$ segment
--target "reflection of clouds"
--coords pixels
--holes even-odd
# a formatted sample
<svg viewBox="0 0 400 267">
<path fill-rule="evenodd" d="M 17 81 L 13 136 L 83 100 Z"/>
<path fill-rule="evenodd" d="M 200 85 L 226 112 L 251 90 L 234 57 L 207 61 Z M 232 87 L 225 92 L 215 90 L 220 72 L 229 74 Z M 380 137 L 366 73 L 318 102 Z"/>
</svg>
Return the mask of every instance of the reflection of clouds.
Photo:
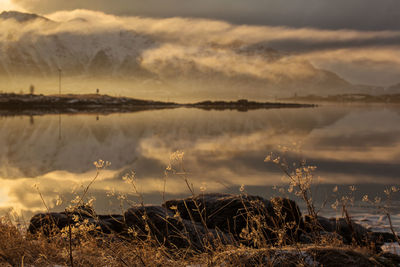
<svg viewBox="0 0 400 267">
<path fill-rule="evenodd" d="M 132 196 L 135 190 L 121 179 L 131 168 L 136 172 L 138 191 L 144 195 L 147 202 L 159 201 L 164 189 L 164 169 L 168 165 L 170 153 L 179 150 L 185 151 L 184 163 L 190 181 L 198 193 L 204 184 L 209 192 L 229 191 L 243 184 L 254 189 L 288 183 L 281 171 L 272 164 L 263 163 L 265 156 L 272 151 L 282 151 L 277 145 L 290 145 L 293 141 L 304 143 L 301 151 L 289 151 L 287 157 L 291 160 L 300 160 L 303 156 L 318 167 L 317 175 L 321 176 L 321 184 L 356 184 L 371 183 L 388 184 L 396 182 L 400 168 L 397 162 L 400 146 L 396 133 L 400 131 L 398 123 L 399 115 L 396 110 L 380 108 L 347 108 L 323 107 L 318 109 L 276 110 L 267 110 L 244 113 L 236 112 L 211 112 L 188 109 L 146 112 L 135 114 L 115 115 L 104 117 L 98 122 L 90 116 L 63 116 L 64 128 L 62 141 L 54 136 L 54 118 L 50 116 L 37 117 L 31 131 L 25 129 L 25 120 L 17 118 L 3 120 L 6 126 L 0 125 L 1 160 L 3 164 L 0 173 L 3 185 L 0 200 L 0 209 L 13 207 L 17 210 L 29 211 L 44 210 L 38 192 L 31 186 L 39 181 L 40 190 L 50 208 L 54 208 L 56 197 L 62 195 L 67 200 L 72 197 L 72 190 L 82 192 L 82 185 L 87 185 L 95 175 L 93 161 L 101 158 L 112 162 L 111 167 L 103 172 L 90 191 L 101 205 L 107 205 L 106 192 L 111 190 Z M 165 194 L 170 197 L 190 194 L 182 176 L 171 174 L 166 180 Z"/>
<path fill-rule="evenodd" d="M 339 136 L 328 136 L 315 142 L 314 145 L 318 147 L 323 147 L 327 148 L 335 146 L 338 148 L 341 147 L 346 147 L 359 150 L 367 150 L 371 147 L 376 146 L 384 148 L 392 147 L 394 143 L 397 143 L 400 132 L 377 132 L 371 133 L 365 132 L 363 133 L 355 133 L 351 135 Z"/>
<path fill-rule="evenodd" d="M 338 146 L 336 149 L 334 146 L 315 151 L 311 148 L 306 149 L 302 152 L 306 158 L 310 158 L 327 159 L 334 160 L 340 162 L 350 161 L 361 162 L 367 162 L 371 163 L 376 162 L 395 162 L 399 159 L 400 144 L 396 144 L 386 147 L 374 147 L 358 149 L 353 149 L 352 151 L 352 146 Z"/>
<path fill-rule="evenodd" d="M 0 207 L 4 205 L 4 203 L 7 203 L 9 199 L 6 191 L 4 188 L 0 188 Z"/>
<path fill-rule="evenodd" d="M 64 171 L 55 171 L 36 178 L 37 179 L 25 178 L 2 179 L 2 190 L 4 191 L 5 201 L 0 202 L 0 207 L 11 207 L 17 211 L 26 210 L 34 211 L 44 209 L 44 205 L 37 190 L 34 186 L 36 184 L 43 196 L 45 201 L 49 208 L 54 208 L 56 198 L 65 194 L 72 194 L 73 191 L 80 192 L 82 191 L 82 186 L 88 184 L 95 176 L 96 172 L 92 171 L 80 174 L 71 173 Z M 104 179 L 108 179 L 105 177 L 113 177 L 114 171 L 103 170 L 98 178 L 98 183 L 104 185 Z M 95 184 L 92 189 L 95 189 L 99 184 Z"/>
<path fill-rule="evenodd" d="M 374 163 L 375 162 L 398 162 L 398 157 L 400 149 L 400 138 L 398 134 L 400 131 L 400 114 L 384 108 L 377 108 L 369 111 L 364 109 L 357 110 L 347 115 L 347 116 L 326 128 L 315 129 L 308 137 L 308 141 L 303 149 L 306 157 L 325 159 L 329 159 L 339 161 L 354 161 Z"/>
<path fill-rule="evenodd" d="M 396 181 L 398 177 L 384 177 L 386 176 L 379 177 L 361 173 L 362 174 L 356 173 L 339 173 L 323 172 L 319 172 L 320 178 L 320 183 L 324 184 L 324 183 L 328 184 L 337 185 L 371 185 L 378 184 L 380 188 L 385 188 L 384 185 L 388 185 L 397 184 Z M 373 192 L 380 194 L 383 192 L 383 189 L 378 192 Z"/>
<path fill-rule="evenodd" d="M 215 151 L 214 155 L 229 154 L 236 150 L 239 145 L 244 152 L 250 148 L 260 150 L 253 142 L 265 142 L 269 139 L 281 139 L 288 135 L 306 134 L 316 127 L 322 127 L 330 124 L 342 117 L 345 112 L 325 110 L 321 115 L 312 109 L 294 110 L 287 109 L 277 110 L 265 110 L 243 113 L 232 111 L 223 112 L 213 111 L 208 112 L 191 109 L 176 109 L 178 110 L 156 111 L 120 115 L 116 114 L 102 117 L 98 122 L 94 116 L 87 115 L 71 116 L 62 116 L 62 139 L 58 138 L 58 116 L 51 116 L 35 117 L 35 125 L 29 125 L 28 117 L 12 118 L 5 118 L 0 125 L 0 176 L 8 178 L 17 177 L 36 177 L 57 170 L 63 170 L 73 173 L 80 173 L 90 171 L 95 160 L 104 159 L 113 162 L 111 168 L 120 169 L 129 166 L 129 168 L 137 167 L 139 160 L 143 166 L 145 161 L 156 160 L 153 164 L 159 169 L 161 165 L 166 165 L 170 154 L 177 150 L 191 150 L 195 144 L 197 150 L 210 154 L 210 149 Z M 149 169 L 155 169 L 150 166 L 144 166 Z M 251 142 L 246 139 L 251 138 Z"/>
<path fill-rule="evenodd" d="M 200 138 L 192 142 L 183 142 L 183 143 L 180 149 L 186 151 L 185 160 L 195 161 L 197 159 L 204 161 L 218 161 L 229 160 L 233 158 L 237 155 L 252 151 L 259 151 L 265 149 L 272 150 L 278 143 L 289 143 L 291 139 L 296 138 L 293 136 L 287 136 L 281 137 L 272 130 L 270 131 L 261 131 L 253 133 L 240 135 L 240 134 L 235 135 L 222 133 L 220 136 L 205 138 Z M 169 159 L 166 155 L 172 150 L 168 147 L 168 143 L 163 143 L 161 138 L 156 138 L 156 142 L 153 137 L 142 141 L 140 145 L 142 154 L 148 157 L 155 157 L 167 164 Z M 299 138 L 303 136 L 295 136 Z"/>
<path fill-rule="evenodd" d="M 364 162 L 355 161 L 353 162 L 349 160 L 344 162 L 343 159 L 341 161 L 318 159 L 310 159 L 318 166 L 320 171 L 329 173 L 333 175 L 339 176 L 346 175 L 354 175 L 355 177 L 362 176 L 368 176 L 372 178 L 377 182 L 382 182 L 384 178 L 386 181 L 391 180 L 392 182 L 396 182 L 399 176 L 400 171 L 400 167 L 398 163 L 388 163 L 364 161 Z M 355 178 L 352 179 L 355 180 Z"/>
</svg>

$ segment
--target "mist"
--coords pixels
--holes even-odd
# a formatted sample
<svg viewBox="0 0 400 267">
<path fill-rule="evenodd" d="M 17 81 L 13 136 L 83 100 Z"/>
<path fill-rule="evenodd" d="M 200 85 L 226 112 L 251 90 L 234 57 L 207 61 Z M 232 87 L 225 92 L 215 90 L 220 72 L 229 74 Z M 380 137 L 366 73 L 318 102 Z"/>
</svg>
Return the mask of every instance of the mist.
<svg viewBox="0 0 400 267">
<path fill-rule="evenodd" d="M 1 20 L 0 47 L 0 71 L 2 82 L 0 90 L 19 92 L 27 89 L 30 84 L 35 83 L 38 93 L 58 93 L 58 69 L 62 69 L 64 93 L 94 92 L 99 87 L 101 92 L 113 95 L 124 95 L 161 100 L 170 99 L 184 101 L 192 99 L 219 98 L 228 99 L 245 97 L 270 99 L 279 96 L 288 96 L 295 93 L 306 94 L 344 93 L 360 89 L 352 84 L 366 84 L 386 86 L 399 82 L 398 74 L 400 70 L 399 52 L 400 31 L 392 30 L 381 31 L 333 30 L 323 30 L 312 28 L 294 28 L 278 26 L 262 26 L 236 25 L 224 21 L 178 17 L 163 19 L 139 17 L 117 16 L 87 10 L 59 11 L 43 18 L 31 19 L 22 23 L 12 19 Z"/>
</svg>

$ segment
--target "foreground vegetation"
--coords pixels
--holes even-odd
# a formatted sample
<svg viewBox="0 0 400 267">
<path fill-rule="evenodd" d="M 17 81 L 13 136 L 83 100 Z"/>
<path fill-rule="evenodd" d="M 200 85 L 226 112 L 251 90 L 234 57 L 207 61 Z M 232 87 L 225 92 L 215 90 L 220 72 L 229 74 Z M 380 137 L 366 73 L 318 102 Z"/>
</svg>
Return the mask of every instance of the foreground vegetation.
<svg viewBox="0 0 400 267">
<path fill-rule="evenodd" d="M 188 248 L 184 249 L 173 249 L 158 243 L 150 237 L 145 240 L 123 240 L 112 235 L 108 236 L 96 236 L 88 234 L 82 229 L 79 238 L 75 237 L 71 245 L 67 236 L 63 235 L 55 235 L 51 237 L 26 235 L 14 226 L 3 220 L 0 225 L 0 266 L 341 266 L 398 266 L 400 262 L 399 257 L 388 253 L 376 253 L 364 248 L 340 245 L 314 244 L 306 246 L 273 246 L 258 248 L 217 244 L 213 247 L 201 252 Z"/>
<path fill-rule="evenodd" d="M 333 222 L 319 216 L 312 200 L 311 184 L 315 167 L 307 165 L 303 162 L 294 167 L 277 156 L 271 155 L 264 160 L 270 164 L 275 164 L 287 175 L 289 183 L 289 191 L 302 198 L 307 208 L 307 214 L 303 216 L 295 202 L 283 197 L 267 199 L 248 195 L 242 185 L 239 195 L 195 193 L 193 186 L 187 177 L 182 163 L 183 153 L 175 153 L 170 161 L 177 161 L 168 165 L 165 171 L 166 178 L 170 175 L 179 175 L 187 186 L 191 195 L 188 199 L 166 201 L 162 207 L 148 206 L 142 202 L 126 211 L 124 215 L 96 215 L 87 196 L 90 186 L 96 181 L 97 175 L 63 213 L 42 213 L 32 218 L 29 228 L 7 217 L 2 218 L 0 222 L 0 265 L 5 266 L 340 266 L 400 266 L 400 256 L 381 251 L 380 245 L 387 241 L 400 242 L 392 227 L 392 232 L 381 235 L 366 231 L 352 221 L 347 207 L 354 201 L 351 195 L 339 198 L 337 206 L 341 206 L 344 216 L 341 220 Z M 133 193 L 138 194 L 135 178 L 132 173 L 123 178 L 132 188 Z M 102 161 L 95 163 L 98 173 L 109 164 Z M 393 187 L 384 192 L 389 198 L 392 193 L 397 193 L 399 188 Z M 362 200 L 369 202 L 368 195 Z M 335 226 L 330 231 L 328 225 Z"/>
</svg>

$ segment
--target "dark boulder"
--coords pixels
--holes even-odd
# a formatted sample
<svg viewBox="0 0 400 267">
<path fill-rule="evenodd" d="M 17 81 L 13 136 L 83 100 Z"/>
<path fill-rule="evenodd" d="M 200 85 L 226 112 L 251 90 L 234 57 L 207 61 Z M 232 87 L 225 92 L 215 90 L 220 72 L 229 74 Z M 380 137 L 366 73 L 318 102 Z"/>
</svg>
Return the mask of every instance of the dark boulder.
<svg viewBox="0 0 400 267">
<path fill-rule="evenodd" d="M 187 198 L 186 199 L 170 200 L 165 202 L 163 206 L 172 211 L 176 210 L 183 219 L 190 220 L 201 223 L 211 229 L 217 228 L 223 231 L 238 234 L 248 225 L 248 214 L 252 213 L 256 214 L 265 213 L 265 207 L 269 203 L 260 197 L 223 194 L 216 194 L 205 194 Z"/>
<path fill-rule="evenodd" d="M 95 217 L 93 221 L 97 223 L 100 228 L 102 233 L 110 234 L 113 233 L 121 234 L 125 234 L 127 229 L 125 224 L 124 217 L 125 216 L 119 215 L 97 215 L 99 216 Z"/>
<path fill-rule="evenodd" d="M 31 234 L 36 234 L 40 232 L 47 236 L 51 235 L 53 233 L 58 232 L 65 227 L 69 225 L 69 223 L 72 223 L 71 218 L 69 217 L 64 213 L 41 213 L 35 215 L 31 218 L 28 230 Z"/>
<path fill-rule="evenodd" d="M 193 249 L 203 250 L 207 247 L 214 245 L 216 242 L 220 242 L 224 244 L 232 243 L 233 239 L 229 237 L 226 233 L 213 229 L 208 229 L 199 223 L 192 221 L 186 220 L 174 214 L 171 211 L 159 206 L 138 205 L 127 210 L 124 215 L 127 227 L 129 227 L 132 234 L 137 237 L 143 239 L 147 238 L 149 235 L 160 244 L 164 244 L 170 246 L 182 248 L 191 246 Z"/>
<path fill-rule="evenodd" d="M 345 218 L 326 218 L 318 215 L 316 229 L 318 229 L 322 232 L 335 233 L 342 237 L 343 243 L 348 244 L 356 243 L 357 245 L 366 246 L 364 245 L 370 246 L 372 243 L 378 251 L 380 246 L 388 242 L 395 242 L 397 237 L 390 233 L 373 232 L 369 230 L 361 225 L 353 221 L 348 222 Z M 309 224 L 311 220 L 307 215 L 306 218 L 306 224 Z"/>
<path fill-rule="evenodd" d="M 86 207 L 79 207 L 71 211 L 66 211 L 58 213 L 53 212 L 51 213 L 43 213 L 37 214 L 31 218 L 28 230 L 31 234 L 43 233 L 44 235 L 49 236 L 57 233 L 64 228 L 70 225 L 72 226 L 79 224 L 87 223 L 89 225 L 94 225 L 96 229 L 99 229 L 98 233 L 103 233 L 107 234 L 112 233 L 120 233 L 124 232 L 126 228 L 124 223 L 124 219 L 122 215 L 97 215 L 92 208 Z"/>
<path fill-rule="evenodd" d="M 168 229 L 176 227 L 178 225 L 178 221 L 174 218 L 172 213 L 161 207 L 157 206 L 138 205 L 130 208 L 125 212 L 124 216 L 127 227 L 131 228 L 131 232 L 134 231 L 134 234 L 140 237 L 147 237 L 148 233 L 154 236 L 160 241 L 162 241 L 164 236 L 169 234 L 163 233 L 168 231 Z"/>
<path fill-rule="evenodd" d="M 316 222 L 317 225 L 313 226 L 315 230 L 317 230 L 322 233 L 325 232 L 332 233 L 336 233 L 342 237 L 343 243 L 347 244 L 351 244 L 354 242 L 361 244 L 365 240 L 366 240 L 370 231 L 364 227 L 352 221 L 349 224 L 346 219 L 342 218 L 326 218 L 318 215 Z M 310 233 L 311 227 L 312 222 L 309 216 L 305 216 L 306 225 L 308 226 L 307 229 Z"/>
<path fill-rule="evenodd" d="M 291 225 L 291 229 L 287 228 L 289 235 L 297 240 L 299 233 L 299 229 L 303 226 L 303 222 L 300 210 L 295 202 L 284 198 L 276 198 L 271 201 L 266 200 L 261 197 L 246 195 L 216 194 L 203 194 L 183 199 L 166 201 L 163 206 L 172 211 L 177 210 L 181 217 L 186 220 L 191 220 L 200 223 L 210 229 L 218 229 L 224 232 L 232 233 L 236 238 L 240 238 L 243 229 L 250 230 L 259 230 L 263 233 L 265 238 L 271 242 L 275 241 L 277 237 L 276 230 L 284 226 Z"/>
<path fill-rule="evenodd" d="M 301 235 L 304 230 L 304 223 L 302 215 L 299 207 L 296 202 L 287 198 L 277 197 L 271 199 L 267 208 L 268 213 L 267 221 L 272 230 L 286 228 L 286 238 L 290 241 L 298 241 Z"/>
<path fill-rule="evenodd" d="M 385 232 L 369 232 L 369 235 L 371 239 L 383 244 L 384 243 L 389 243 L 398 242 L 399 239 L 400 241 L 400 237 L 397 237 L 391 233 Z"/>
<path fill-rule="evenodd" d="M 271 244 L 289 244 L 293 242 L 312 243 L 319 239 L 329 240 L 346 244 L 356 244 L 360 246 L 366 246 L 380 251 L 380 247 L 385 243 L 394 242 L 398 240 L 396 236 L 389 233 L 379 233 L 370 231 L 361 225 L 343 218 L 337 219 L 318 216 L 315 223 L 307 215 L 304 222 L 298 206 L 294 201 L 284 198 L 274 198 L 267 200 L 257 196 L 222 194 L 204 194 L 184 199 L 170 200 L 159 206 L 150 206 L 140 205 L 132 207 L 122 215 L 97 215 L 91 207 L 85 206 L 76 207 L 72 210 L 56 213 L 43 213 L 35 215 L 31 219 L 28 231 L 32 234 L 42 233 L 46 236 L 57 234 L 64 228 L 69 226 L 90 225 L 89 234 L 96 235 L 113 234 L 125 239 L 134 237 L 143 240 L 148 238 L 158 244 L 162 244 L 172 247 L 186 248 L 190 247 L 199 250 L 212 247 L 217 244 L 234 244 L 240 243 L 250 246 L 260 246 L 265 242 Z"/>
</svg>

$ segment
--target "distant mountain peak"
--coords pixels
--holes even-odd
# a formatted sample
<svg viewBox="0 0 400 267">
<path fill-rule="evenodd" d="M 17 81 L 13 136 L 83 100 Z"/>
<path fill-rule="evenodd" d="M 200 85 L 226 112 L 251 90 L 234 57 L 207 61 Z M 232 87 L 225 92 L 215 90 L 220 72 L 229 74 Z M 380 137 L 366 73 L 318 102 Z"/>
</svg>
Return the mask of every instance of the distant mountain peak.
<svg viewBox="0 0 400 267">
<path fill-rule="evenodd" d="M 391 86 L 385 88 L 386 91 L 390 93 L 399 93 L 400 91 L 400 82 L 398 83 L 397 83 Z"/>
<path fill-rule="evenodd" d="M 31 13 L 27 13 L 16 11 L 3 11 L 0 15 L 0 19 L 6 20 L 11 19 L 13 19 L 19 22 L 25 22 L 34 20 L 39 19 L 49 21 L 49 19 L 39 15 Z"/>
</svg>

